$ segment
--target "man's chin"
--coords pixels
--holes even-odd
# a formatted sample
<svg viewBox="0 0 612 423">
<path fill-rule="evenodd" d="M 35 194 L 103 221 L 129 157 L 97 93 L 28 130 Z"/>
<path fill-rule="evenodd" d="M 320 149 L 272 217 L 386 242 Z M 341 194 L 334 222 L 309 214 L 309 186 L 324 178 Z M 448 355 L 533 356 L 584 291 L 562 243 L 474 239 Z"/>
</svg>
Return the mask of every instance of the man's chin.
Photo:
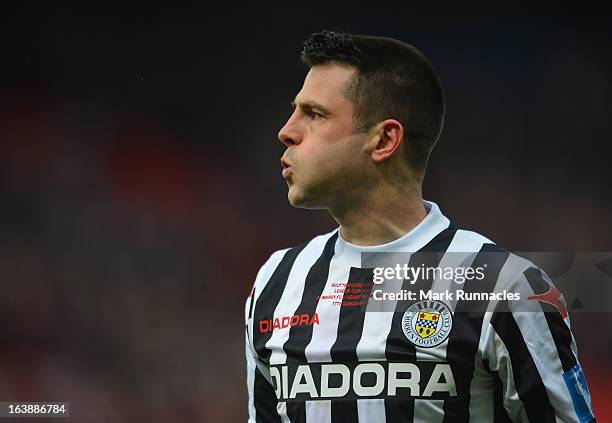
<svg viewBox="0 0 612 423">
<path fill-rule="evenodd" d="M 319 209 L 324 208 L 315 201 L 312 196 L 307 195 L 303 192 L 297 189 L 295 185 L 291 187 L 290 186 L 287 197 L 289 202 L 292 207 L 306 209 Z"/>
<path fill-rule="evenodd" d="M 289 204 L 293 207 L 298 208 L 309 208 L 306 206 L 307 202 L 305 202 L 303 197 L 295 195 L 293 195 L 290 191 L 287 196 Z"/>
</svg>

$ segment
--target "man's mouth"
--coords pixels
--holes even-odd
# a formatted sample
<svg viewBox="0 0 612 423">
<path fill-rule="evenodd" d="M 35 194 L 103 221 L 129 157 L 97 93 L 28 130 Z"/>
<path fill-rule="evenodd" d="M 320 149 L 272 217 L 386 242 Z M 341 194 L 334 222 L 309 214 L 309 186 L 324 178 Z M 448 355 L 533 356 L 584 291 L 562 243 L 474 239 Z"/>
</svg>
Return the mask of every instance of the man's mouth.
<svg viewBox="0 0 612 423">
<path fill-rule="evenodd" d="M 288 178 L 292 170 L 291 164 L 283 157 L 280 160 L 282 168 L 282 173 L 281 173 L 283 178 L 286 179 Z"/>
</svg>

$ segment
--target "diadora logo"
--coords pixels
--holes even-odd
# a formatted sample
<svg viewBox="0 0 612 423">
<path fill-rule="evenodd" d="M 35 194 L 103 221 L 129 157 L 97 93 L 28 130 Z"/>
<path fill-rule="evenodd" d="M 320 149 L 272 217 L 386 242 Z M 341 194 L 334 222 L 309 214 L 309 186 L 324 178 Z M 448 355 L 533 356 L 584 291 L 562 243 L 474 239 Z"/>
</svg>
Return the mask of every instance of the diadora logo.
<svg viewBox="0 0 612 423">
<path fill-rule="evenodd" d="M 452 369 L 448 363 L 425 361 L 415 361 L 411 362 L 372 362 L 350 363 L 316 363 L 302 364 L 292 363 L 270 367 L 271 380 L 277 399 L 284 401 L 299 401 L 323 399 L 346 399 L 398 397 L 432 399 L 446 399 L 464 396 L 465 392 L 458 394 Z"/>
<path fill-rule="evenodd" d="M 527 300 L 538 300 L 550 304 L 556 308 L 564 320 L 568 314 L 565 306 L 562 302 L 562 295 L 560 291 L 556 288 L 554 286 L 550 286 L 549 290 L 544 294 L 529 296 Z"/>
<path fill-rule="evenodd" d="M 265 320 L 261 320 L 259 323 L 259 330 L 262 334 L 277 329 L 281 329 L 294 326 L 310 325 L 319 324 L 319 318 L 316 312 L 312 314 L 301 314 L 289 316 L 278 317 L 273 319 Z"/>
</svg>

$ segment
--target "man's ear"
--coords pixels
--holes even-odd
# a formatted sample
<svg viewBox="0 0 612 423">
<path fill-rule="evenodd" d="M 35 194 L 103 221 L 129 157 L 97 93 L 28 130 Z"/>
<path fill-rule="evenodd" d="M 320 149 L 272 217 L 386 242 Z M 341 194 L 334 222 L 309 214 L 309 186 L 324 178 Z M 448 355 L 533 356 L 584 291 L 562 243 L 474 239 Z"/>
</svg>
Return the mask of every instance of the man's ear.
<svg viewBox="0 0 612 423">
<path fill-rule="evenodd" d="M 380 163 L 390 158 L 395 155 L 403 141 L 404 137 L 404 130 L 402 124 L 398 121 L 394 119 L 387 119 L 376 125 L 375 135 L 378 139 L 377 143 L 372 151 L 372 158 L 376 163 Z"/>
</svg>

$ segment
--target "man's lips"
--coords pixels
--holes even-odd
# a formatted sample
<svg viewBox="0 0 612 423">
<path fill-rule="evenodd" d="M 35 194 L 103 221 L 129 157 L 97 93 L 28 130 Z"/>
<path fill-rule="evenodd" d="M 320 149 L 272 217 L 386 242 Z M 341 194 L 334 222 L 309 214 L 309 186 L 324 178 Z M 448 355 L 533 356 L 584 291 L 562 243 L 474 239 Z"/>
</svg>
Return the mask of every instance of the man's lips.
<svg viewBox="0 0 612 423">
<path fill-rule="evenodd" d="M 285 179 L 287 179 L 292 169 L 291 170 L 291 165 L 284 157 L 280 159 L 281 164 L 283 168 L 282 171 L 282 177 Z"/>
</svg>

